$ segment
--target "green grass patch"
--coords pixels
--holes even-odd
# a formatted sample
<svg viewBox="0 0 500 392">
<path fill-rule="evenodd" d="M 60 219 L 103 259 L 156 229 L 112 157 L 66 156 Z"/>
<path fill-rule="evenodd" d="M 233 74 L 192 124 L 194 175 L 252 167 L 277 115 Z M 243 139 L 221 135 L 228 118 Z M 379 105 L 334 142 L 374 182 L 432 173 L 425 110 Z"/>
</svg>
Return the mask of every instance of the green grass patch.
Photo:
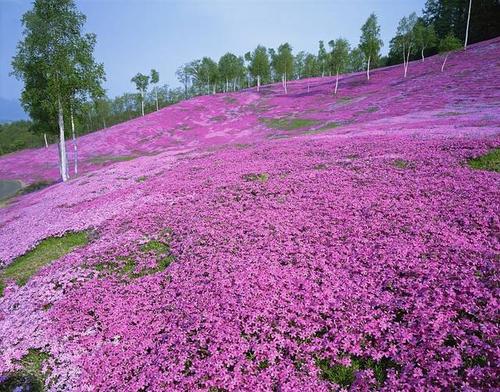
<svg viewBox="0 0 500 392">
<path fill-rule="evenodd" d="M 243 175 L 243 179 L 246 181 L 259 181 L 263 183 L 268 181 L 269 177 L 269 174 L 264 172 L 265 173 L 250 173 Z"/>
<path fill-rule="evenodd" d="M 151 240 L 142 245 L 140 249 L 142 253 L 151 253 L 155 254 L 157 265 L 154 267 L 144 268 L 136 273 L 137 261 L 131 256 L 124 257 L 119 257 L 116 261 L 112 261 L 95 264 L 91 267 L 105 275 L 112 274 L 129 277 L 130 278 L 139 278 L 148 275 L 152 275 L 164 270 L 175 261 L 174 257 L 171 252 L 170 247 L 169 238 L 163 241 L 157 240 Z M 172 234 L 171 230 L 166 230 L 168 235 Z"/>
<path fill-rule="evenodd" d="M 313 126 L 318 124 L 320 122 L 317 120 L 301 118 L 260 118 L 260 121 L 265 124 L 269 128 L 283 130 L 288 130 L 286 131 L 304 128 Z"/>
<path fill-rule="evenodd" d="M 101 156 L 96 156 L 89 159 L 89 163 L 90 162 L 94 164 L 102 164 L 112 162 L 130 161 L 136 158 L 136 156 L 130 155 L 117 156 L 105 155 L 99 155 Z"/>
<path fill-rule="evenodd" d="M 209 119 L 213 122 L 222 122 L 227 120 L 226 116 L 222 115 L 219 115 L 212 117 Z"/>
<path fill-rule="evenodd" d="M 412 167 L 411 163 L 405 160 L 401 159 L 397 159 L 392 162 L 393 166 L 399 169 L 407 169 Z"/>
<path fill-rule="evenodd" d="M 38 349 L 30 349 L 26 355 L 21 358 L 18 362 L 22 367 L 22 369 L 7 375 L 5 380 L 0 385 L 0 390 L 4 391 L 20 391 L 41 392 L 45 390 L 45 383 L 49 372 L 43 372 L 42 368 L 45 361 L 49 360 L 49 354 L 46 353 Z"/>
<path fill-rule="evenodd" d="M 0 273 L 0 297 L 3 293 L 3 291 L 6 281 L 13 280 L 20 286 L 26 284 L 31 277 L 35 274 L 43 267 L 69 253 L 75 249 L 88 243 L 89 239 L 89 234 L 84 231 L 80 232 L 71 232 L 59 237 L 50 237 L 43 240 L 32 250 L 17 258 L 2 271 Z"/>
<path fill-rule="evenodd" d="M 391 369 L 400 369 L 400 366 L 395 362 L 387 358 L 383 358 L 379 361 L 376 361 L 370 358 L 366 358 L 355 356 L 351 356 L 351 364 L 348 366 L 340 364 L 331 365 L 330 361 L 326 359 L 318 359 L 316 363 L 320 370 L 320 376 L 324 379 L 345 388 L 349 388 L 355 379 L 357 371 L 362 370 L 372 369 L 376 380 L 380 387 L 382 386 L 387 378 L 388 370 Z"/>
<path fill-rule="evenodd" d="M 46 180 L 42 180 L 31 184 L 19 190 L 18 194 L 22 195 L 34 192 L 45 188 L 49 186 L 54 184 L 56 182 Z"/>
<path fill-rule="evenodd" d="M 149 178 L 146 176 L 141 176 L 135 179 L 135 181 L 139 183 L 146 181 Z"/>
<path fill-rule="evenodd" d="M 350 102 L 354 99 L 351 97 L 341 97 L 336 100 L 338 101 L 336 102 L 345 104 Z"/>
<path fill-rule="evenodd" d="M 225 103 L 232 104 L 237 104 L 238 102 L 239 101 L 235 98 L 230 96 L 226 96 L 223 98 Z"/>
<path fill-rule="evenodd" d="M 488 152 L 488 153 L 478 157 L 474 158 L 468 160 L 468 164 L 470 168 L 481 170 L 486 170 L 490 171 L 499 172 L 500 170 L 500 148 L 495 148 Z"/>
</svg>

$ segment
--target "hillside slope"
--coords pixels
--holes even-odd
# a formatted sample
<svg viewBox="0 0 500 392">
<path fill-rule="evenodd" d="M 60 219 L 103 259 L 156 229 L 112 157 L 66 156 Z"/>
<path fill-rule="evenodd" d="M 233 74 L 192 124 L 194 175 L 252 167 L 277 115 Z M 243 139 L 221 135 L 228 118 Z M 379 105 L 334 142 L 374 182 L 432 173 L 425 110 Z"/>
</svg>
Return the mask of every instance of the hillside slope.
<svg viewBox="0 0 500 392">
<path fill-rule="evenodd" d="M 500 145 L 500 38 L 472 46 L 467 52 L 451 55 L 444 73 L 439 72 L 441 58 L 410 63 L 408 79 L 402 79 L 402 66 L 376 70 L 368 83 L 361 73 L 342 77 L 338 97 L 332 96 L 333 78 L 291 81 L 288 95 L 283 95 L 279 85 L 265 86 L 258 95 L 254 90 L 196 98 L 80 139 L 82 174 L 77 178 L 16 199 L 0 211 L 0 260 L 5 270 L 42 239 L 72 231 L 92 230 L 91 241 L 38 271 L 22 286 L 9 280 L 0 301 L 0 374 L 8 375 L 21 367 L 19 360 L 35 349 L 46 353 L 50 374 L 47 384 L 53 390 L 95 390 L 326 391 L 343 387 L 361 391 L 370 387 L 388 390 L 488 390 L 497 386 L 498 291 L 499 173 L 469 168 L 466 161 Z M 21 152 L 0 158 L 0 178 L 28 181 L 58 178 L 54 151 L 42 149 Z"/>
</svg>

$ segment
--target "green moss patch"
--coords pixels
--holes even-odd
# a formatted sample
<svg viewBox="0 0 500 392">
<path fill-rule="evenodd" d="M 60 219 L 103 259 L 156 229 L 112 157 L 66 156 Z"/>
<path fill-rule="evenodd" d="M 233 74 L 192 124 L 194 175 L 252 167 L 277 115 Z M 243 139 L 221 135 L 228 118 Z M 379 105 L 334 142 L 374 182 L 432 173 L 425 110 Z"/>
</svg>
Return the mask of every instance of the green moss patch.
<svg viewBox="0 0 500 392">
<path fill-rule="evenodd" d="M 318 124 L 320 122 L 317 120 L 301 118 L 261 118 L 260 121 L 265 124 L 269 128 L 283 130 L 288 130 L 286 131 L 304 128 L 313 126 Z"/>
<path fill-rule="evenodd" d="M 264 172 L 265 173 L 250 173 L 243 175 L 242 179 L 243 178 L 246 181 L 254 181 L 267 182 L 269 178 L 269 174 Z"/>
<path fill-rule="evenodd" d="M 94 164 L 103 164 L 113 162 L 129 161 L 135 159 L 136 157 L 137 156 L 129 155 L 119 156 L 103 155 L 99 155 L 101 156 L 96 156 L 89 159 L 89 163 L 90 162 Z"/>
<path fill-rule="evenodd" d="M 470 168 L 481 170 L 485 170 L 497 172 L 500 172 L 500 148 L 495 148 L 488 152 L 488 153 L 478 157 L 474 158 L 468 160 L 468 164 Z"/>
<path fill-rule="evenodd" d="M 392 165 L 397 168 L 400 169 L 407 169 L 412 168 L 412 166 L 411 162 L 401 159 L 397 159 L 393 161 Z"/>
<path fill-rule="evenodd" d="M 59 237 L 50 237 L 43 240 L 32 250 L 17 258 L 2 271 L 0 273 L 0 296 L 2 295 L 6 281 L 13 280 L 20 286 L 26 284 L 30 278 L 34 275 L 43 267 L 69 253 L 75 249 L 88 243 L 89 239 L 89 232 L 81 231 L 83 232 L 71 232 Z"/>
<path fill-rule="evenodd" d="M 49 354 L 46 353 L 38 349 L 30 349 L 26 355 L 21 358 L 18 362 L 22 369 L 7 375 L 0 385 L 0 390 L 4 391 L 20 391 L 41 392 L 45 390 L 45 383 L 49 373 L 42 370 L 45 361 L 49 360 Z"/>
<path fill-rule="evenodd" d="M 170 238 L 168 237 L 163 240 L 150 240 L 141 246 L 140 251 L 144 253 L 151 253 L 155 255 L 157 266 L 148 268 L 144 268 L 137 272 L 137 261 L 131 256 L 117 258 L 115 261 L 106 262 L 95 264 L 91 267 L 105 275 L 111 274 L 131 278 L 139 278 L 148 275 L 152 275 L 164 270 L 175 261 L 174 257 L 171 252 L 170 245 Z M 171 235 L 171 231 L 167 231 L 168 236 Z"/>
<path fill-rule="evenodd" d="M 350 365 L 334 364 L 333 366 L 328 359 L 318 359 L 316 363 L 320 370 L 320 375 L 323 379 L 336 384 L 344 388 L 349 388 L 355 379 L 357 371 L 362 370 L 372 369 L 374 373 L 375 378 L 380 387 L 385 382 L 389 369 L 399 369 L 400 367 L 397 363 L 387 358 L 383 358 L 379 361 L 376 361 L 370 358 L 367 358 L 352 356 Z"/>
</svg>

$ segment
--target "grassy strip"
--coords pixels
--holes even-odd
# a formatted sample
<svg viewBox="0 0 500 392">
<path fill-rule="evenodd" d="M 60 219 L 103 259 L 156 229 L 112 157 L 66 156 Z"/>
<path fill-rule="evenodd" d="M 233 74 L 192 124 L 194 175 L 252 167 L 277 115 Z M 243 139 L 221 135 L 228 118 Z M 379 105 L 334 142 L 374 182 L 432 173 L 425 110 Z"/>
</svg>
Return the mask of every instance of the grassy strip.
<svg viewBox="0 0 500 392">
<path fill-rule="evenodd" d="M 38 272 L 41 268 L 55 260 L 60 258 L 80 246 L 87 244 L 89 240 L 87 232 L 83 231 L 81 232 L 73 232 L 67 233 L 63 236 L 59 237 L 50 237 L 43 240 L 32 250 L 17 258 L 2 271 L 0 273 L 0 296 L 3 295 L 3 290 L 7 280 L 14 280 L 20 286 L 26 284 L 31 277 Z"/>
<path fill-rule="evenodd" d="M 470 168 L 481 170 L 485 170 L 497 172 L 500 172 L 500 148 L 495 148 L 488 152 L 487 154 L 468 160 L 468 164 Z"/>
<path fill-rule="evenodd" d="M 260 121 L 264 123 L 268 128 L 283 130 L 288 130 L 286 131 L 304 128 L 313 126 L 318 124 L 319 122 L 318 120 L 299 118 L 261 118 Z"/>
</svg>

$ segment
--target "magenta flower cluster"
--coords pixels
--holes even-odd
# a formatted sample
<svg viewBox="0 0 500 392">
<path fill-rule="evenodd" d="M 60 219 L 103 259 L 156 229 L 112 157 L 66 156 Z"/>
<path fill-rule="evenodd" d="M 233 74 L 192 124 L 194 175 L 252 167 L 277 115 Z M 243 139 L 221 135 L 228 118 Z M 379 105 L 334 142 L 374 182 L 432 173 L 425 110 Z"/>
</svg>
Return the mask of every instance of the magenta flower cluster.
<svg viewBox="0 0 500 392">
<path fill-rule="evenodd" d="M 466 53 L 451 55 L 446 72 L 440 74 L 438 57 L 410 65 L 408 78 L 404 80 L 398 67 L 375 70 L 368 84 L 361 73 L 342 77 L 337 98 L 332 95 L 334 77 L 290 82 L 288 95 L 283 95 L 279 85 L 266 86 L 261 90 L 196 98 L 80 139 L 84 173 L 74 179 L 19 198 L 0 211 L 0 261 L 6 266 L 45 237 L 91 228 L 97 233 L 89 244 L 44 267 L 21 288 L 11 281 L 0 299 L 0 375 L 19 369 L 18 361 L 32 348 L 49 353 L 47 387 L 53 390 L 195 391 L 327 391 L 345 388 L 328 377 L 318 363 L 329 363 L 331 368 L 354 369 L 355 360 L 386 365 L 382 381 L 375 366 L 355 370 L 349 389 L 361 392 L 377 388 L 390 391 L 493 390 L 498 386 L 498 242 L 500 177 L 498 173 L 470 169 L 466 161 L 500 145 L 500 83 L 496 62 L 500 53 L 500 39 L 471 46 Z M 52 148 L 15 153 L 0 159 L 0 177 L 30 180 L 58 177 Z M 149 240 L 168 241 L 175 262 L 155 274 L 139 274 L 155 265 L 155 254 L 144 246 Z M 289 130 L 272 129 L 264 119 L 314 119 L 308 127 Z M 105 264 L 120 265 L 133 258 L 136 277 L 97 268 Z M 139 156 L 131 161 L 96 163 L 95 156 Z"/>
</svg>

